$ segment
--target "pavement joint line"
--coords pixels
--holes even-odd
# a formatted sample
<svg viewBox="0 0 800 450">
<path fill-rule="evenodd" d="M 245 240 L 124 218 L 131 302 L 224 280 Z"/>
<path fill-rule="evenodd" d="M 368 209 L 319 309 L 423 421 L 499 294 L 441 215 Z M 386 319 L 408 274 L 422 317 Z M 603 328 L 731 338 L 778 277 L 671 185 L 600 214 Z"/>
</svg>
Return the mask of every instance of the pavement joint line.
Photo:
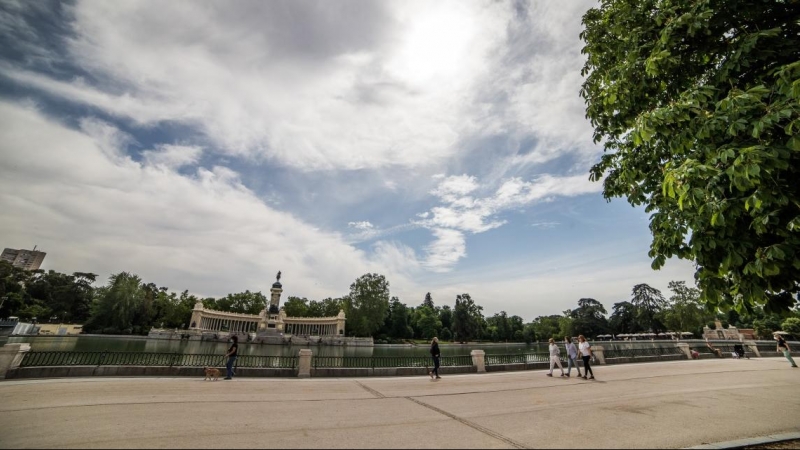
<svg viewBox="0 0 800 450">
<path fill-rule="evenodd" d="M 776 443 L 789 440 L 800 439 L 800 432 L 790 432 L 786 433 L 775 434 L 759 437 L 734 440 L 700 445 L 691 447 L 687 447 L 687 449 L 736 449 L 748 446 Z"/>
<path fill-rule="evenodd" d="M 411 397 L 403 397 L 419 405 L 446 416 L 461 423 L 482 433 L 492 437 L 508 444 L 515 448 L 522 449 L 527 449 L 528 447 L 492 430 L 477 424 L 441 409 Z"/>
<path fill-rule="evenodd" d="M 355 384 L 359 385 L 360 387 L 374 395 L 377 398 L 386 398 L 386 396 L 380 392 L 376 390 L 365 385 L 358 381 L 355 381 Z"/>
</svg>

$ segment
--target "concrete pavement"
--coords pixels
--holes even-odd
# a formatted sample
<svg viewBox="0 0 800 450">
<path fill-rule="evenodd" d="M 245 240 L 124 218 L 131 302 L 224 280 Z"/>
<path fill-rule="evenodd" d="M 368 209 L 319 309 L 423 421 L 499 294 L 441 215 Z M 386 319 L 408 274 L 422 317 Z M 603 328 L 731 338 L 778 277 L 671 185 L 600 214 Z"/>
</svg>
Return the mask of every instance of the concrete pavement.
<svg viewBox="0 0 800 450">
<path fill-rule="evenodd" d="M 783 357 L 744 360 L 709 360 L 597 366 L 595 382 L 574 378 L 545 377 L 545 371 L 531 371 L 447 376 L 436 382 L 426 377 L 274 379 L 240 379 L 212 382 L 203 381 L 200 369 L 196 378 L 92 378 L 0 381 L 0 448 L 121 448 L 231 448 L 254 447 L 285 448 L 577 448 L 688 447 L 709 443 L 800 431 L 800 369 L 792 369 Z"/>
</svg>

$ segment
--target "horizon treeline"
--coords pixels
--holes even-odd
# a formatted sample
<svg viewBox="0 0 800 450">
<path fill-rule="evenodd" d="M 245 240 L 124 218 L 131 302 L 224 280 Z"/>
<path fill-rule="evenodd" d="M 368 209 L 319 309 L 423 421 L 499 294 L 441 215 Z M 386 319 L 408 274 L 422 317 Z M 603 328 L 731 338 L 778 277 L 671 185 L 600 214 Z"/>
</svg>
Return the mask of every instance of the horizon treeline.
<svg viewBox="0 0 800 450">
<path fill-rule="evenodd" d="M 369 273 L 352 282 L 348 294 L 318 300 L 289 296 L 282 304 L 286 315 L 294 317 L 333 317 L 342 309 L 347 315 L 346 335 L 351 336 L 372 337 L 380 344 L 416 339 L 430 339 L 435 336 L 444 341 L 532 342 L 581 334 L 591 338 L 607 335 L 673 331 L 693 333 L 696 338 L 702 336 L 702 328 L 719 319 L 724 327 L 753 328 L 757 336 L 767 339 L 773 331 L 782 330 L 800 336 L 800 311 L 796 309 L 784 314 L 767 313 L 758 306 L 743 314 L 732 309 L 726 312 L 709 310 L 700 300 L 700 291 L 680 281 L 669 282 L 670 297 L 666 297 L 658 290 L 646 284 L 633 285 L 630 298 L 614 303 L 610 313 L 602 303 L 592 298 L 577 299 L 575 307 L 553 315 L 539 316 L 528 322 L 518 315 L 509 315 L 505 310 L 485 318 L 482 306 L 466 292 L 447 302 L 435 300 L 429 292 L 420 296 L 420 304 L 411 306 L 390 294 L 389 283 L 383 275 Z M 201 300 L 206 308 L 230 312 L 257 314 L 268 305 L 268 298 L 260 292 L 245 291 L 220 297 L 198 297 L 185 290 L 176 293 L 167 287 L 145 282 L 136 274 L 121 272 L 110 276 L 105 285 L 95 287 L 97 275 L 78 271 L 70 275 L 51 270 L 26 271 L 0 261 L 0 318 L 15 316 L 21 320 L 42 323 L 81 323 L 85 333 L 146 335 L 151 328 L 186 329 L 195 303 Z"/>
</svg>

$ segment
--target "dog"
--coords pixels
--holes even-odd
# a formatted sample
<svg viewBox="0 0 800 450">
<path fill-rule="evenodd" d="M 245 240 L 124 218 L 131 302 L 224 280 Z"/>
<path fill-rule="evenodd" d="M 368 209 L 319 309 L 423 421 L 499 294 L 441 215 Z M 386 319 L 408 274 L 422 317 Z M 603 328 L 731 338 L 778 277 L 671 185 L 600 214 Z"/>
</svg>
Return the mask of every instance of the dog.
<svg viewBox="0 0 800 450">
<path fill-rule="evenodd" d="M 204 367 L 205 375 L 204 381 L 209 380 L 216 381 L 219 379 L 220 375 L 220 370 L 216 368 L 214 368 Z"/>
</svg>

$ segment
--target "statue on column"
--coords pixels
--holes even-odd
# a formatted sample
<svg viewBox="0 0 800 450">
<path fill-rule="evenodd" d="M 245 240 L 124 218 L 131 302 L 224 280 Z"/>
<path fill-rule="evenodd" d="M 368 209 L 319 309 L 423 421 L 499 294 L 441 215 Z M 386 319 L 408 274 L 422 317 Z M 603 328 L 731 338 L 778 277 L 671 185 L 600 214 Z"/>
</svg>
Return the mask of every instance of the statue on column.
<svg viewBox="0 0 800 450">
<path fill-rule="evenodd" d="M 279 282 L 281 277 L 281 271 L 278 271 L 276 276 L 277 280 L 275 281 Z"/>
</svg>

